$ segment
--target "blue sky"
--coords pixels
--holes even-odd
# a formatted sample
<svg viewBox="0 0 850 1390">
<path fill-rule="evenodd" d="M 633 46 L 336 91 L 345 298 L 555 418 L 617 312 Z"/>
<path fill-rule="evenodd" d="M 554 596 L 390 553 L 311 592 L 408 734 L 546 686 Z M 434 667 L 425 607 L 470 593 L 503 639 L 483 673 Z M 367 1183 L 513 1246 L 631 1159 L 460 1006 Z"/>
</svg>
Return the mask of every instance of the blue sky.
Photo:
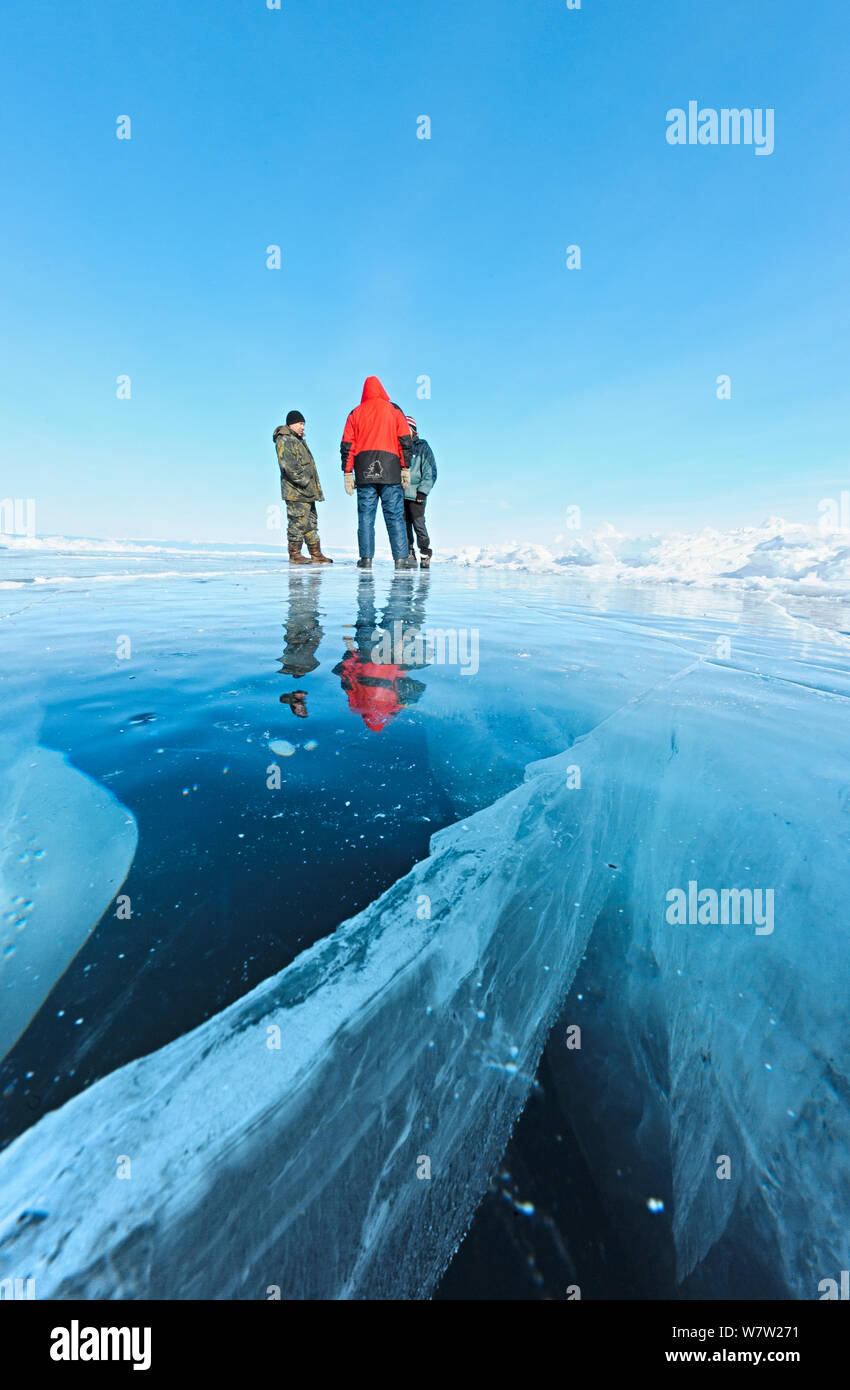
<svg viewBox="0 0 850 1390">
<path fill-rule="evenodd" d="M 40 534 L 267 541 L 266 508 L 280 501 L 271 433 L 291 406 L 304 411 L 328 501 L 319 510 L 323 542 L 351 544 L 355 509 L 342 490 L 337 441 L 366 375 L 376 373 L 434 446 L 441 475 L 429 509 L 435 546 L 517 539 L 552 544 L 573 504 L 588 529 L 606 522 L 631 532 L 756 522 L 773 513 L 816 523 L 818 500 L 850 485 L 848 422 L 848 10 L 845 1 L 721 0 L 694 6 L 675 0 L 583 0 L 577 12 L 560 0 L 429 0 L 429 4 L 305 0 L 160 3 L 12 1 L 6 11 L 2 58 L 2 368 L 0 372 L 0 496 L 35 497 Z M 694 99 L 704 107 L 775 108 L 775 152 L 765 157 L 746 146 L 669 146 L 665 113 Z M 131 116 L 132 140 L 115 139 L 117 116 Z M 267 245 L 281 245 L 282 269 L 266 269 Z M 566 246 L 581 246 L 581 270 L 566 270 Z M 132 399 L 115 399 L 118 375 L 131 376 Z M 731 376 L 731 400 L 716 399 L 716 377 Z M 417 116 L 431 117 L 431 140 L 417 140 Z M 431 377 L 431 399 L 417 399 L 417 378 Z"/>
</svg>

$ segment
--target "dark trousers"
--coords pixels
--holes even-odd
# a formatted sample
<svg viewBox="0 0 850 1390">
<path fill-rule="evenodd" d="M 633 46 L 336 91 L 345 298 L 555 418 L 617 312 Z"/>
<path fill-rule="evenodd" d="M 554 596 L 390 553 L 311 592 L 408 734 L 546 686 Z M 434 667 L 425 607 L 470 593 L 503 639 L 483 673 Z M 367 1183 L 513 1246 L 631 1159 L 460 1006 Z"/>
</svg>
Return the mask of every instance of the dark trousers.
<svg viewBox="0 0 850 1390">
<path fill-rule="evenodd" d="M 404 501 L 403 490 L 400 484 L 357 485 L 358 525 L 358 539 L 360 558 L 374 558 L 374 532 L 376 511 L 380 500 L 392 553 L 395 559 L 406 558 L 409 553 L 404 530 Z"/>
<path fill-rule="evenodd" d="M 431 556 L 430 540 L 425 521 L 425 513 L 426 501 L 420 503 L 405 498 L 404 509 L 408 543 L 411 552 L 414 545 L 414 532 L 421 555 Z"/>
</svg>

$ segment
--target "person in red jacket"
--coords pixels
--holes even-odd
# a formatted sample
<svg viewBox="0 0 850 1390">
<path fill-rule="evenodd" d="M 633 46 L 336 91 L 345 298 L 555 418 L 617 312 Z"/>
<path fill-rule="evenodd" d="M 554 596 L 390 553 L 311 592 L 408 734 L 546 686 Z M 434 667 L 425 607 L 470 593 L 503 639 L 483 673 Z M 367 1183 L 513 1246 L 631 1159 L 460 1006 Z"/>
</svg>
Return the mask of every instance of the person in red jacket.
<svg viewBox="0 0 850 1390">
<path fill-rule="evenodd" d="M 410 677 L 406 668 L 394 663 L 371 661 L 371 653 L 360 653 L 351 638 L 345 637 L 348 655 L 332 669 L 340 678 L 342 689 L 346 693 L 350 710 L 360 716 L 367 728 L 374 732 L 381 732 L 401 710 L 418 701 L 425 688 L 423 683 Z"/>
<path fill-rule="evenodd" d="M 374 529 L 377 507 L 380 500 L 396 569 L 415 568 L 417 562 L 410 555 L 404 516 L 404 489 L 409 483 L 409 472 L 413 441 L 407 419 L 398 407 L 392 403 L 378 378 L 373 376 L 365 381 L 361 403 L 349 413 L 341 442 L 341 455 L 346 491 L 350 496 L 357 488 L 358 502 L 358 519 L 359 569 L 371 569 L 374 553 Z"/>
<path fill-rule="evenodd" d="M 391 664 L 377 664 L 365 662 L 354 652 L 338 665 L 342 687 L 348 697 L 349 709 L 360 715 L 365 725 L 373 732 L 379 732 L 405 707 L 399 697 L 398 682 L 404 675 L 403 669 Z"/>
</svg>

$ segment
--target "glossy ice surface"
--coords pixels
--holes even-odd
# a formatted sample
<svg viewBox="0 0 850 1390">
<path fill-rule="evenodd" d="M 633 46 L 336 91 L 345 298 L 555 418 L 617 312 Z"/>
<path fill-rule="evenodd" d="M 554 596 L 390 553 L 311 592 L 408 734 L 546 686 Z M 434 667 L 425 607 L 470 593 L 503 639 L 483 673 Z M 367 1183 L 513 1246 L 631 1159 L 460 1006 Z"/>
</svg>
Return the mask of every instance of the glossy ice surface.
<svg viewBox="0 0 850 1390">
<path fill-rule="evenodd" d="M 637 1241 L 669 1257 L 674 1281 L 701 1278 L 700 1296 L 727 1296 L 732 1262 L 739 1296 L 811 1297 L 846 1264 L 848 1122 L 846 1010 L 850 621 L 841 599 L 583 582 L 564 576 L 436 566 L 427 574 L 358 573 L 350 563 L 295 573 L 252 555 L 150 559 L 4 556 L 0 602 L 4 799 L 0 999 L 47 998 L 2 1063 L 3 1113 L 0 1164 L 0 1277 L 36 1277 L 39 1297 L 286 1297 L 429 1297 L 462 1238 L 530 1093 L 544 1044 L 565 1120 L 580 1141 L 601 1206 Z M 724 891 L 736 890 L 738 921 L 710 920 Z M 568 995 L 585 955 L 593 988 Z M 687 920 L 670 916 L 678 889 Z"/>
</svg>

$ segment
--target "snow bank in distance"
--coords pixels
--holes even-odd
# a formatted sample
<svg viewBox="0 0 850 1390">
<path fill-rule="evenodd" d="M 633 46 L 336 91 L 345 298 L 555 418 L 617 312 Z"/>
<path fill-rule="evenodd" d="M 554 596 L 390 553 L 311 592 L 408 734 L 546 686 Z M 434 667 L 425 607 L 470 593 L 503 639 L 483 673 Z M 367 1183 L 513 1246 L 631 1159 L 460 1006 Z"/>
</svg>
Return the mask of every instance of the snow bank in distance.
<svg viewBox="0 0 850 1390">
<path fill-rule="evenodd" d="M 726 586 L 808 595 L 847 595 L 850 590 L 850 530 L 828 531 L 771 517 L 760 525 L 721 531 L 712 528 L 639 537 L 622 534 L 610 526 L 558 536 L 551 546 L 517 541 L 437 551 L 437 560 L 462 566 L 571 575 L 588 581 Z M 244 559 L 261 563 L 271 560 L 285 562 L 285 552 L 279 543 L 134 541 L 63 537 L 2 536 L 0 552 L 83 556 L 135 560 L 173 557 L 176 566 L 169 574 L 181 574 L 181 563 L 201 558 Z M 342 559 L 354 558 L 356 551 L 350 546 L 331 546 L 332 553 Z M 129 572 L 121 578 L 155 578 L 163 574 Z M 62 582 L 63 577 L 36 576 L 31 582 Z M 87 579 L 114 579 L 116 574 L 108 570 L 102 575 L 86 575 Z M 20 577 L 7 582 L 0 580 L 0 587 L 21 587 Z"/>
<path fill-rule="evenodd" d="M 552 547 L 512 542 L 499 546 L 471 546 L 443 555 L 461 566 L 567 573 L 590 580 L 738 586 L 810 594 L 844 594 L 850 591 L 850 531 L 823 532 L 817 527 L 791 523 L 772 517 L 759 526 L 746 526 L 725 532 L 707 528 L 697 532 L 683 532 L 632 538 L 607 527 L 591 532 L 578 532 Z"/>
<path fill-rule="evenodd" d="M 108 539 L 83 537 L 6 535 L 0 534 L 0 550 L 54 554 L 102 555 L 117 556 L 189 555 L 194 556 L 264 556 L 279 557 L 285 549 L 280 542 L 263 544 L 247 542 L 220 542 Z"/>
</svg>

